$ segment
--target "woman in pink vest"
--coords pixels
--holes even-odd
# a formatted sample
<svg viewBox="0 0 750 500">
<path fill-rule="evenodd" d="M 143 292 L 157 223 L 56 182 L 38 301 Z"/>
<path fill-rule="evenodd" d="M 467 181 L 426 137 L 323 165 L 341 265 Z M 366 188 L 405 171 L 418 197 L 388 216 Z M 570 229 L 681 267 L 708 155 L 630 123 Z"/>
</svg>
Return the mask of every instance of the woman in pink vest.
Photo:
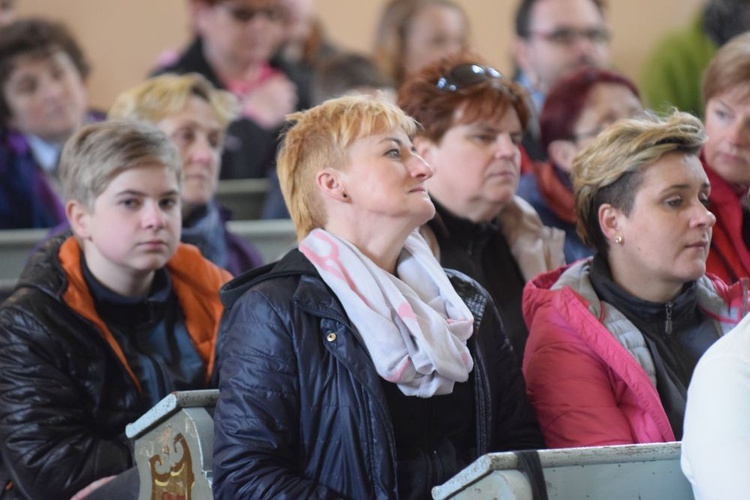
<svg viewBox="0 0 750 500">
<path fill-rule="evenodd" d="M 698 359 L 710 345 L 738 322 L 746 312 L 746 290 L 739 284 L 730 287 L 717 279 L 704 276 L 715 217 L 706 208 L 712 188 L 697 156 L 707 137 L 699 120 L 689 114 L 676 112 L 663 120 L 650 115 L 616 122 L 574 159 L 573 180 L 578 230 L 585 244 L 596 249 L 593 257 L 536 278 L 524 290 L 523 312 L 530 332 L 523 364 L 529 396 L 549 447 L 593 446 L 681 440 L 687 387 Z"/>
</svg>

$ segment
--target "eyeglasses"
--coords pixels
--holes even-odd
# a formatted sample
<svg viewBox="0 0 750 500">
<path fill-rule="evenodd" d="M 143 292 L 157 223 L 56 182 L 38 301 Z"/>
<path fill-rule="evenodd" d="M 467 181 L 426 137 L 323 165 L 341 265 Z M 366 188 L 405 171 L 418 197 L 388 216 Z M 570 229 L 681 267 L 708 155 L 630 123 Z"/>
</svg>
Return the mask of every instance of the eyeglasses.
<svg viewBox="0 0 750 500">
<path fill-rule="evenodd" d="M 554 30 L 550 32 L 536 31 L 531 32 L 532 35 L 537 36 L 551 43 L 564 46 L 572 46 L 580 39 L 586 40 L 593 44 L 605 44 L 609 42 L 611 38 L 611 32 L 606 28 L 601 27 L 599 28 L 581 29 L 567 28 L 563 27 Z"/>
<path fill-rule="evenodd" d="M 502 75 L 499 71 L 492 67 L 475 64 L 467 63 L 455 66 L 445 75 L 440 78 L 435 85 L 438 89 L 452 92 L 456 90 L 488 81 L 501 79 Z"/>
<path fill-rule="evenodd" d="M 246 23 L 251 21 L 260 15 L 263 15 L 267 20 L 272 21 L 280 20 L 282 16 L 281 10 L 273 7 L 262 8 L 244 7 L 234 7 L 226 3 L 221 3 L 220 6 L 227 10 L 227 11 L 234 20 L 241 23 Z"/>
</svg>

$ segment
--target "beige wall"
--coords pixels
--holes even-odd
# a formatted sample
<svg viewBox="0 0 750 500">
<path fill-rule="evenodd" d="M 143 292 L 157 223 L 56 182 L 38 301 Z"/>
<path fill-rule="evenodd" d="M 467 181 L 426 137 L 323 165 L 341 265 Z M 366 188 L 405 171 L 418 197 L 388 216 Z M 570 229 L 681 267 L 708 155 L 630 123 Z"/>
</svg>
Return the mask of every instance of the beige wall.
<svg viewBox="0 0 750 500">
<path fill-rule="evenodd" d="M 108 107 L 116 94 L 143 79 L 159 53 L 166 48 L 182 46 L 187 38 L 187 0 L 18 0 L 20 14 L 45 15 L 63 20 L 75 31 L 95 67 L 90 81 L 91 103 L 102 108 Z M 637 78 L 640 66 L 650 46 L 664 33 L 689 21 L 702 0 L 609 0 L 609 17 L 614 33 L 612 45 L 613 61 L 616 67 L 630 76 Z M 509 49 L 513 23 L 512 16 L 517 0 L 457 0 L 466 10 L 472 24 L 473 40 L 476 48 L 503 71 L 511 72 Z M 370 50 L 378 13 L 385 0 L 317 0 L 321 17 L 332 39 L 341 46 L 362 51 Z"/>
</svg>

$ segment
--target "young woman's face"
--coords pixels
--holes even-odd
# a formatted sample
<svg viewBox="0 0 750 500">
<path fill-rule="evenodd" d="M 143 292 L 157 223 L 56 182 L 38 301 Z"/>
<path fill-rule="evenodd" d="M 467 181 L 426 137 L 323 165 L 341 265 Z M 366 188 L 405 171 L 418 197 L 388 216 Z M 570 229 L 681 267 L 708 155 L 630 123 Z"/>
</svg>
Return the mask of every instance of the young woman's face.
<svg viewBox="0 0 750 500">
<path fill-rule="evenodd" d="M 451 127 L 438 143 L 429 143 L 420 148 L 420 152 L 435 171 L 429 185 L 432 196 L 454 214 L 477 222 L 493 219 L 514 196 L 518 186 L 520 170 L 520 152 L 519 147 L 523 134 L 522 126 L 515 109 L 509 107 L 501 117 L 464 124 L 460 124 L 461 109 L 457 112 L 455 121 L 459 123 Z"/>
<path fill-rule="evenodd" d="M 49 142 L 62 143 L 82 124 L 86 113 L 87 95 L 85 85 L 77 68 L 68 54 L 59 50 L 48 56 L 35 57 L 27 56 L 19 56 L 14 62 L 12 70 L 2 89 L 3 94 L 11 114 L 9 125 L 25 134 L 35 135 Z"/>
<path fill-rule="evenodd" d="M 83 214 L 74 226 L 77 235 L 85 240 L 84 249 L 87 263 L 95 277 L 105 285 L 116 291 L 125 283 L 137 283 L 141 281 L 149 281 L 154 271 L 164 266 L 177 249 L 181 233 L 180 190 L 177 177 L 165 165 L 154 163 L 133 167 L 122 172 L 113 178 L 105 189 L 95 200 L 92 208 L 83 210 Z"/>
<path fill-rule="evenodd" d="M 706 106 L 705 123 L 708 140 L 703 149 L 704 156 L 708 164 L 718 175 L 731 184 L 750 184 L 750 95 L 747 87 L 743 86 L 709 99 Z"/>
<path fill-rule="evenodd" d="M 220 162 L 224 131 L 214 110 L 205 100 L 197 96 L 191 96 L 182 111 L 163 119 L 156 124 L 162 131 L 166 133 L 179 149 L 183 165 L 183 185 L 182 198 L 184 215 L 189 214 L 194 208 L 208 204 L 213 198 L 216 190 L 220 168 Z"/>
<path fill-rule="evenodd" d="M 644 290 L 672 290 L 672 296 L 677 294 L 685 282 L 697 279 L 705 273 L 705 263 L 708 253 L 715 217 L 707 208 L 710 186 L 700 161 L 696 156 L 673 153 L 665 156 L 646 168 L 642 182 L 635 196 L 629 216 L 617 210 L 616 233 L 622 236 L 622 243 L 616 243 L 610 238 L 609 258 L 612 269 L 627 269 L 624 277 L 615 276 L 616 281 L 624 281 L 623 286 L 636 296 L 642 296 Z"/>
<path fill-rule="evenodd" d="M 467 29 L 462 12 L 452 7 L 444 5 L 430 4 L 419 10 L 411 21 L 404 43 L 403 65 L 404 75 L 409 75 L 419 70 L 428 64 L 439 59 L 459 52 L 467 47 Z"/>
</svg>

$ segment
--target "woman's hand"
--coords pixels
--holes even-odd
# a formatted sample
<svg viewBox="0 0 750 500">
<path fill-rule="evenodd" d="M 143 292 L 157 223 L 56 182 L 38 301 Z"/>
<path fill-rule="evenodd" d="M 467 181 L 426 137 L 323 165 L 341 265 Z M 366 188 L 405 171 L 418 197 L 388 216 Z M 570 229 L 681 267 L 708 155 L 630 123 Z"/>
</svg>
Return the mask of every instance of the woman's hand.
<svg viewBox="0 0 750 500">
<path fill-rule="evenodd" d="M 83 489 L 76 493 L 70 500 L 83 500 L 95 490 L 115 478 L 115 475 L 101 478 L 91 483 Z"/>
<path fill-rule="evenodd" d="M 277 73 L 264 80 L 247 95 L 243 101 L 242 114 L 249 118 L 265 129 L 274 129 L 282 124 L 286 115 L 294 111 L 298 100 L 296 87 L 294 83 L 281 73 Z"/>
</svg>

